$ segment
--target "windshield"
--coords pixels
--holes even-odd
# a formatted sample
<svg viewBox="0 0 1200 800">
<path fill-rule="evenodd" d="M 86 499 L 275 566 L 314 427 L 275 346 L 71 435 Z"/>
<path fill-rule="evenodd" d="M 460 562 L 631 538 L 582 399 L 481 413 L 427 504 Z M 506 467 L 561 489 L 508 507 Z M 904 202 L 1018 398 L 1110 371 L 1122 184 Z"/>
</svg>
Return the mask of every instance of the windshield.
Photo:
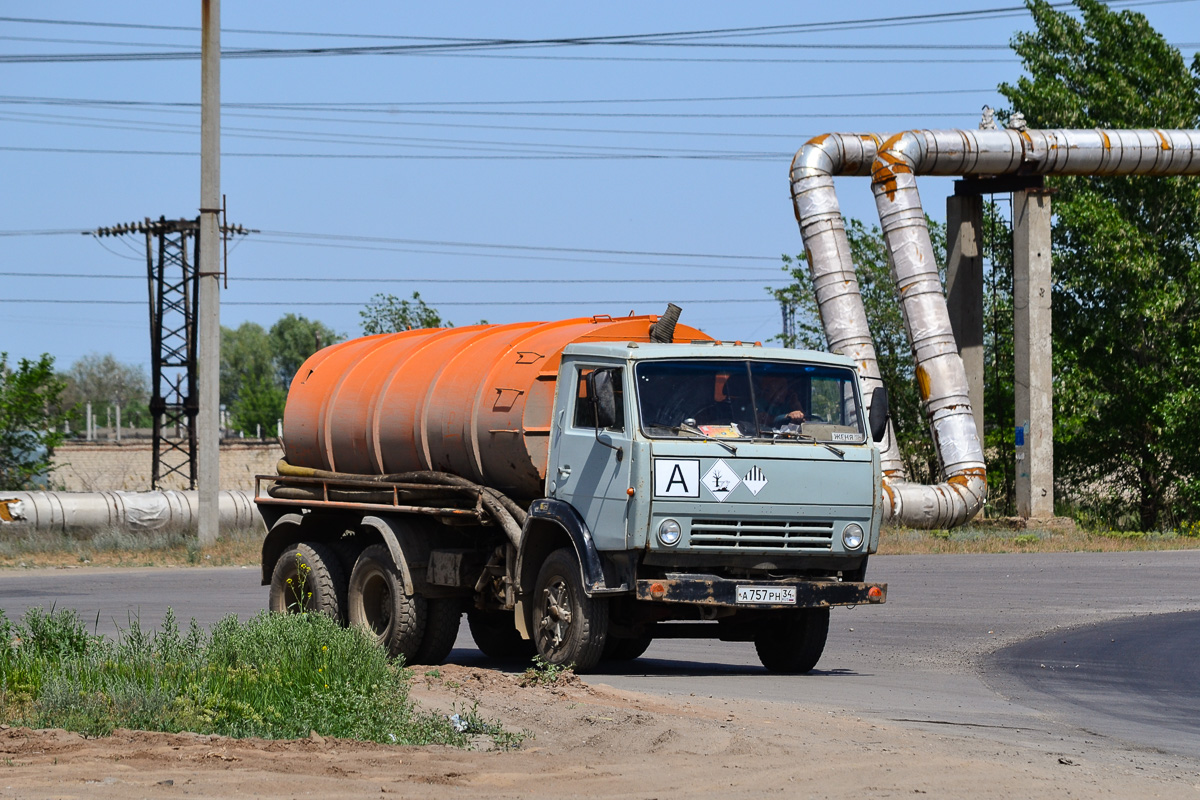
<svg viewBox="0 0 1200 800">
<path fill-rule="evenodd" d="M 686 361 L 652 361 L 637 363 L 635 372 L 642 430 L 652 438 L 801 438 L 809 441 L 858 443 L 864 441 L 854 373 L 848 368 L 798 363 L 730 360 L 694 360 Z"/>
</svg>

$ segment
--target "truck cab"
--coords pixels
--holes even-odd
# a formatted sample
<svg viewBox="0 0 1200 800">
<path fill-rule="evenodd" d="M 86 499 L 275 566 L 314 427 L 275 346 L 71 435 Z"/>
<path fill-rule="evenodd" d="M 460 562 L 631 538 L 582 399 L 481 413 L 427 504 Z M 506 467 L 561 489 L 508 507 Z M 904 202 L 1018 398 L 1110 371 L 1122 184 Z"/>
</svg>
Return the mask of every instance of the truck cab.
<svg viewBox="0 0 1200 800">
<path fill-rule="evenodd" d="M 603 571 L 590 577 L 583 563 L 584 594 L 607 600 L 609 650 L 635 651 L 657 637 L 698 635 L 755 642 L 769 667 L 806 672 L 821 654 L 831 605 L 882 602 L 885 587 L 864 584 L 868 556 L 877 549 L 882 509 L 880 462 L 853 361 L 832 354 L 707 341 L 688 344 L 580 342 L 565 347 L 557 382 L 544 501 L 535 502 L 531 513 L 564 516 L 563 504 L 575 512 Z M 526 623 L 535 642 L 546 626 L 557 631 L 539 582 Z M 779 644 L 790 640 L 808 643 L 800 648 Z"/>
</svg>

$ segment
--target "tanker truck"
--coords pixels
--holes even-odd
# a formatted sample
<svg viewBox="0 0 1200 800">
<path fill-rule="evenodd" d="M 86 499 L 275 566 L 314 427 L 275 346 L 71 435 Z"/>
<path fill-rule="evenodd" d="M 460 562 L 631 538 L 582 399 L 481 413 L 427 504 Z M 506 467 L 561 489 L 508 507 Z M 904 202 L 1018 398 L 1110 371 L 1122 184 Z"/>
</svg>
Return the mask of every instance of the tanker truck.
<svg viewBox="0 0 1200 800">
<path fill-rule="evenodd" d="M 412 664 L 441 664 L 452 650 L 464 612 L 477 648 L 493 659 L 538 656 L 551 664 L 589 671 L 601 661 L 637 659 L 655 638 L 707 638 L 752 643 L 762 664 L 773 673 L 806 673 L 816 665 L 825 645 L 831 607 L 884 603 L 887 586 L 864 580 L 869 555 L 877 550 L 882 509 L 879 441 L 887 427 L 887 397 L 880 387 L 866 403 L 853 361 L 839 355 L 719 341 L 678 321 L 679 307 L 670 305 L 666 314 L 414 330 L 350 340 L 321 349 L 301 366 L 288 391 L 282 438 L 285 452 L 276 475 L 256 475 L 256 501 L 268 528 L 262 547 L 262 579 L 273 611 L 316 610 L 365 629 L 393 654 Z"/>
</svg>

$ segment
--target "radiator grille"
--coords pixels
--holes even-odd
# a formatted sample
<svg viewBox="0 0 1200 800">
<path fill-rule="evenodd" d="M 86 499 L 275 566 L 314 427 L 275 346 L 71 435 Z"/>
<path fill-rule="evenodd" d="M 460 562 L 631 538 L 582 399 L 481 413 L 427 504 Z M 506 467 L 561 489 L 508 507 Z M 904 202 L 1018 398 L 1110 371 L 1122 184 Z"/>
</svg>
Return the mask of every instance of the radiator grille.
<svg viewBox="0 0 1200 800">
<path fill-rule="evenodd" d="M 826 520 L 738 520 L 728 519 L 714 520 L 698 519 L 692 521 L 690 535 L 690 549 L 715 549 L 828 550 L 832 549 L 833 522 Z"/>
</svg>

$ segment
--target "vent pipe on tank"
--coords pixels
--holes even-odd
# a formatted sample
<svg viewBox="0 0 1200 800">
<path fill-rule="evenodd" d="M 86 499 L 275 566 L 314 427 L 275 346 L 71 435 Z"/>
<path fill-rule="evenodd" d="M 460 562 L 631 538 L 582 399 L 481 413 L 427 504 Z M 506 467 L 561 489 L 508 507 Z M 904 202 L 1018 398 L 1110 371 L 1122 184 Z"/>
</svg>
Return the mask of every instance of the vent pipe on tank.
<svg viewBox="0 0 1200 800">
<path fill-rule="evenodd" d="M 650 326 L 649 336 L 650 342 L 669 343 L 673 342 L 675 327 L 680 317 L 682 308 L 673 303 L 668 303 L 667 310 L 657 321 Z"/>
<path fill-rule="evenodd" d="M 870 134 L 830 134 L 810 140 L 797 154 L 792 166 L 792 195 L 830 348 L 854 356 L 865 379 L 879 378 L 831 176 L 869 174 L 917 369 L 918 381 L 946 482 L 927 487 L 908 482 L 890 440 L 883 457 L 886 517 L 902 524 L 925 528 L 957 526 L 977 514 L 987 496 L 984 463 L 967 396 L 965 372 L 953 339 L 930 238 L 914 177 L 918 174 L 954 176 L 1015 174 L 1048 175 L 1200 175 L 1200 131 L 1192 130 L 987 130 L 909 131 L 886 139 Z"/>
</svg>

